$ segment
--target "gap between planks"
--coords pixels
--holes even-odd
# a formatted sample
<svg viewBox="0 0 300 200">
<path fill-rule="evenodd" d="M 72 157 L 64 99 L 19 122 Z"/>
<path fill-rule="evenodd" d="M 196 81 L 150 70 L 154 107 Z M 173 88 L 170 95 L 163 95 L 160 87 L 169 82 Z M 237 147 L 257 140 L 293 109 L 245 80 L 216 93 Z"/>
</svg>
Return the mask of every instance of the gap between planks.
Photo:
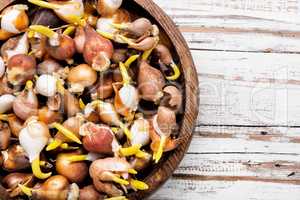
<svg viewBox="0 0 300 200">
<path fill-rule="evenodd" d="M 193 0 L 167 0 L 163 1 L 159 0 L 154 1 L 163 8 L 172 18 L 179 27 L 188 42 L 191 49 L 219 50 L 249 52 L 269 52 L 296 53 L 300 53 L 300 5 L 295 1 L 284 1 L 279 0 L 269 1 L 253 0 L 255 1 L 242 0 L 238 1 L 230 0 L 219 1 Z"/>
</svg>

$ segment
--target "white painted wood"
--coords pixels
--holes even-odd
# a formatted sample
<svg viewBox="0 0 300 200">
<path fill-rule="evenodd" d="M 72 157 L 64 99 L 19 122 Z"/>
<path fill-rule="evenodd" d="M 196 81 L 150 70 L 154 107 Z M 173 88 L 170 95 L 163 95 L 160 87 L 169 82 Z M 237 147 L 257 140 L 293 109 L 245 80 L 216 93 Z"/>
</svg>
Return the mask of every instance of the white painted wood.
<svg viewBox="0 0 300 200">
<path fill-rule="evenodd" d="M 184 159 L 179 168 L 176 170 L 175 175 L 189 176 L 204 176 L 208 177 L 212 176 L 225 177 L 223 178 L 233 177 L 256 180 L 265 181 L 274 181 L 274 182 L 283 180 L 288 181 L 296 181 L 300 183 L 300 155 L 286 155 L 264 154 L 241 154 L 237 153 L 223 154 L 201 154 L 187 154 Z M 296 173 L 292 175 L 292 173 Z"/>
<path fill-rule="evenodd" d="M 182 0 L 167 1 L 155 0 L 155 2 L 165 10 L 172 18 L 179 27 L 189 44 L 191 48 L 196 49 L 224 50 L 245 51 L 300 52 L 300 26 L 299 22 L 300 14 L 300 7 L 296 0 L 291 1 L 285 0 L 280 0 L 266 1 L 256 0 L 252 1 L 244 0 L 237 1 L 233 0 L 216 1 L 212 0 L 208 1 L 204 0 Z"/>
<path fill-rule="evenodd" d="M 204 51 L 192 51 L 195 63 L 199 74 L 200 88 L 200 104 L 199 124 L 230 125 L 263 125 L 294 126 L 300 125 L 300 90 L 300 56 L 296 54 L 258 53 L 234 52 Z"/>
<path fill-rule="evenodd" d="M 177 178 L 171 180 L 160 190 L 154 196 L 149 199 L 154 200 L 219 200 L 229 200 L 233 199 L 240 200 L 281 200 L 285 199 L 294 200 L 299 200 L 300 192 L 300 186 L 296 185 L 273 183 L 268 183 L 249 181 L 233 181 L 211 180 L 207 181 L 203 180 L 193 180 L 177 179 Z"/>
</svg>

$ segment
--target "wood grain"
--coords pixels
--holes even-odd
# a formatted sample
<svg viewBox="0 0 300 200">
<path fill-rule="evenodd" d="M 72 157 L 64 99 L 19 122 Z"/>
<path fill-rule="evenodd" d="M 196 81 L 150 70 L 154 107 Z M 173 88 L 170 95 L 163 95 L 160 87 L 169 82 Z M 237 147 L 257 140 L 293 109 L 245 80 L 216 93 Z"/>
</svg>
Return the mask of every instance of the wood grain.
<svg viewBox="0 0 300 200">
<path fill-rule="evenodd" d="M 198 1 L 188 0 L 179 0 L 169 1 L 153 0 L 157 3 L 170 15 L 183 33 L 189 44 L 192 49 L 201 49 L 218 50 L 241 51 L 266 52 L 294 52 L 299 53 L 300 47 L 300 34 L 299 13 L 300 7 L 297 0 L 280 0 L 266 1 L 256 0 L 252 1 L 242 0 L 238 1 L 232 0 L 216 1 L 196 0 Z"/>
<path fill-rule="evenodd" d="M 233 125 L 266 126 L 300 126 L 300 103 L 298 100 L 300 97 L 300 73 L 299 69 L 300 63 L 299 55 L 295 54 L 261 53 L 227 52 L 213 51 L 192 51 L 193 55 L 199 74 L 201 107 L 198 124 L 213 125 Z"/>
</svg>

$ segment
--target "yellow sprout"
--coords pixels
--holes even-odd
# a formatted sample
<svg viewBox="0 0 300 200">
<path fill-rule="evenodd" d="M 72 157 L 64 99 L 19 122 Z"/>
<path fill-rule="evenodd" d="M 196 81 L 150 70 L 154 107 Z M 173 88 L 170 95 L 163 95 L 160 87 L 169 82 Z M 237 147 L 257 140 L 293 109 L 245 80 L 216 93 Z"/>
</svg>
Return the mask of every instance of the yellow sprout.
<svg viewBox="0 0 300 200">
<path fill-rule="evenodd" d="M 33 161 L 31 165 L 32 167 L 32 171 L 34 175 L 34 176 L 40 179 L 45 179 L 49 178 L 52 174 L 51 172 L 47 173 L 43 173 L 41 170 L 40 165 L 40 158 L 39 156 L 34 160 Z"/>
<path fill-rule="evenodd" d="M 62 125 L 56 122 L 52 124 L 54 125 L 53 126 L 60 132 L 69 139 L 79 144 L 83 144 L 82 143 L 78 137 L 77 139 L 77 137 L 73 132 L 66 128 Z"/>
<path fill-rule="evenodd" d="M 174 63 L 172 63 L 171 66 L 174 73 L 172 76 L 167 76 L 166 79 L 169 80 L 173 81 L 178 79 L 180 77 L 181 73 L 178 66 Z"/>
<path fill-rule="evenodd" d="M 131 181 L 130 179 L 130 184 L 134 189 L 141 190 L 145 190 L 149 189 L 149 186 L 145 183 L 141 181 L 132 179 Z"/>
</svg>

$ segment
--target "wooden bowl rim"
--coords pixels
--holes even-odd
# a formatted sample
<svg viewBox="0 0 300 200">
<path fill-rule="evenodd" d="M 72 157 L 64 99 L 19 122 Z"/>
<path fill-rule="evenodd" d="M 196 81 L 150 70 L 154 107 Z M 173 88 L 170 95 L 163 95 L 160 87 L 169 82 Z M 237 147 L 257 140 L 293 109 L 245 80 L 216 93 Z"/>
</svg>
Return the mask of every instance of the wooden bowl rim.
<svg viewBox="0 0 300 200">
<path fill-rule="evenodd" d="M 190 144 L 195 126 L 199 110 L 199 88 L 197 72 L 193 60 L 192 56 L 185 40 L 180 32 L 170 17 L 157 5 L 151 0 L 130 0 L 136 3 L 149 13 L 163 29 L 175 48 L 180 61 L 183 72 L 185 83 L 185 106 L 182 124 L 179 136 L 182 142 L 178 148 L 171 152 L 167 159 L 160 164 L 161 167 L 154 168 L 152 172 L 146 177 L 145 182 L 150 186 L 149 190 L 136 192 L 129 195 L 129 198 L 133 200 L 139 200 L 150 196 L 170 178 L 182 160 Z"/>
<path fill-rule="evenodd" d="M 164 31 L 171 41 L 176 51 L 180 61 L 183 72 L 185 83 L 185 108 L 179 136 L 182 142 L 179 147 L 172 152 L 165 160 L 160 163 L 159 167 L 154 168 L 150 174 L 143 180 L 150 186 L 149 190 L 136 192 L 129 194 L 129 198 L 133 200 L 139 200 L 150 196 L 171 177 L 183 158 L 190 144 L 197 117 L 199 110 L 199 100 L 198 96 L 199 90 L 197 73 L 190 51 L 184 38 L 170 17 L 157 5 L 151 0 L 129 0 L 132 2 L 136 3 L 152 16 Z M 10 4 L 16 0 L 3 0 L 0 4 L 0 11 Z"/>
</svg>

